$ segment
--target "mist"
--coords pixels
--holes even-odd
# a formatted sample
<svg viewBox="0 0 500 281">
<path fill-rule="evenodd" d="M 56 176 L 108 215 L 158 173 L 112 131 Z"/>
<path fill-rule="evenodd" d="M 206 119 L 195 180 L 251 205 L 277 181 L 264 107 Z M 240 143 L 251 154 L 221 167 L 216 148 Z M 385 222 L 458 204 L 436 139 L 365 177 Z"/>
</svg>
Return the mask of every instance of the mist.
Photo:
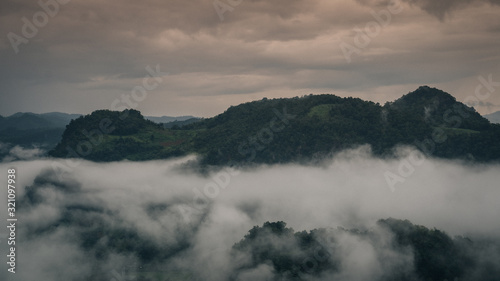
<svg viewBox="0 0 500 281">
<path fill-rule="evenodd" d="M 394 249 L 392 234 L 376 224 L 378 220 L 387 218 L 406 219 L 416 224 L 439 229 L 451 236 L 460 235 L 475 239 L 500 240 L 500 226 L 498 222 L 500 190 L 498 185 L 500 166 L 496 164 L 471 165 L 463 162 L 426 158 L 419 154 L 418 162 L 411 160 L 416 151 L 402 147 L 395 158 L 387 159 L 373 158 L 368 147 L 361 148 L 340 153 L 313 165 L 266 165 L 249 168 L 220 168 L 201 173 L 195 169 L 197 160 L 194 156 L 162 161 L 97 163 L 78 160 L 49 159 L 17 161 L 0 164 L 0 181 L 7 182 L 7 169 L 16 168 L 17 265 L 15 274 L 0 270 L 0 280 L 156 280 L 153 272 L 168 272 L 168 280 L 279 280 L 272 265 L 262 264 L 255 268 L 247 266 L 251 257 L 245 252 L 234 252 L 233 245 L 241 241 L 251 228 L 270 222 L 283 221 L 296 231 L 326 229 L 340 242 L 331 247 L 324 246 L 339 265 L 339 270 L 300 278 L 307 280 L 376 280 L 389 271 L 412 266 L 412 249 Z M 337 227 L 371 231 L 370 239 L 344 232 L 338 232 Z M 499 249 L 489 249 L 480 258 L 500 262 Z M 0 231 L 0 245 L 2 253 L 7 252 L 7 230 Z M 284 247 L 298 257 L 305 254 L 291 242 Z M 0 200 L 1 220 L 6 221 L 7 200 Z M 387 173 L 398 176 L 397 182 L 388 182 Z M 5 265 L 7 261 L 6 255 L 1 255 L 0 262 Z M 7 190 L 3 188 L 0 196 L 7 199 Z"/>
</svg>

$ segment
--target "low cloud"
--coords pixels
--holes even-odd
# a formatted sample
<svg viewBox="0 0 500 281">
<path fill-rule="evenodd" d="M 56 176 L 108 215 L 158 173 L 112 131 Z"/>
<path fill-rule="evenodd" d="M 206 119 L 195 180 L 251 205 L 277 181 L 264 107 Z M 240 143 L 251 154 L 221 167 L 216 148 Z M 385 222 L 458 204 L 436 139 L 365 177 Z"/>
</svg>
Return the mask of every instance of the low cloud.
<svg viewBox="0 0 500 281">
<path fill-rule="evenodd" d="M 1 144 L 0 142 L 0 155 L 5 154 L 7 155 L 2 159 L 2 162 L 10 162 L 18 160 L 29 160 L 36 159 L 45 154 L 45 150 L 38 148 L 24 148 L 20 146 L 16 145 L 17 146 L 12 147 L 8 144 Z"/>
<path fill-rule="evenodd" d="M 243 252 L 235 256 L 233 248 L 255 226 L 260 226 L 267 221 L 284 221 L 296 231 L 324 228 L 335 229 L 339 226 L 349 229 L 371 230 L 374 234 L 368 238 L 341 232 L 335 235 L 339 246 L 331 249 L 343 265 L 340 271 L 331 273 L 340 280 L 365 280 L 375 276 L 382 277 L 400 263 L 399 267 L 412 266 L 412 253 L 393 248 L 391 235 L 376 225 L 377 220 L 391 217 L 410 220 L 414 223 L 443 230 L 451 236 L 466 235 L 472 239 L 497 239 L 500 235 L 497 216 L 499 212 L 498 165 L 471 166 L 444 160 L 427 159 L 392 192 L 384 177 L 385 171 L 395 171 L 404 159 L 385 160 L 372 157 L 366 150 L 353 150 L 337 155 L 319 166 L 277 165 L 238 170 L 225 169 L 202 175 L 191 170 L 186 163 L 194 161 L 192 157 L 166 161 L 98 163 L 79 161 L 68 170 L 52 169 L 67 164 L 66 160 L 44 160 L 18 161 L 0 164 L 0 180 L 5 182 L 7 169 L 14 167 L 16 171 L 18 264 L 16 275 L 1 270 L 0 279 L 5 280 L 139 280 L 150 278 L 155 274 L 176 280 L 249 280 L 274 278 L 276 272 L 272 265 L 263 263 L 256 268 L 244 266 L 251 257 Z M 494 249 L 477 258 L 492 261 L 498 258 L 498 252 Z M 331 280 L 332 275 L 318 276 L 310 280 Z M 7 209 L 6 201 L 1 199 L 0 208 Z M 3 199 L 8 196 L 4 188 L 0 194 Z M 2 242 L 0 246 L 5 253 L 7 245 Z M 3 254 L 0 263 L 7 264 Z M 3 211 L 0 219 L 6 220 Z"/>
</svg>

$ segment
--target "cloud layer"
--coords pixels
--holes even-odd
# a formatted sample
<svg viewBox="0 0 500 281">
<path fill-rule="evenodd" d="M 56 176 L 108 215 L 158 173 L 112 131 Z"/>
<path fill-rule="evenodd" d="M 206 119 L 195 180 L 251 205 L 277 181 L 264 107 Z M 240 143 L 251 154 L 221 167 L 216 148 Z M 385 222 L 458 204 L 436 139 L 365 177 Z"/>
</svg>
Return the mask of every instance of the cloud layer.
<svg viewBox="0 0 500 281">
<path fill-rule="evenodd" d="M 466 235 L 472 239 L 499 238 L 500 234 L 497 218 L 500 208 L 496 199 L 500 197 L 498 186 L 498 165 L 471 166 L 440 160 L 426 159 L 392 191 L 383 175 L 388 171 L 396 172 L 406 158 L 386 160 L 373 158 L 364 149 L 345 152 L 319 166 L 312 167 L 292 165 L 264 166 L 247 170 L 224 169 L 201 175 L 188 168 L 193 157 L 169 161 L 98 163 L 63 160 L 42 160 L 22 161 L 0 164 L 0 171 L 16 168 L 18 271 L 15 276 L 2 269 L 0 277 L 4 280 L 125 280 L 134 274 L 144 277 L 151 272 L 162 272 L 180 280 L 229 280 L 230 276 L 245 280 L 273 275 L 271 267 L 264 265 L 254 270 L 235 271 L 246 256 L 235 258 L 231 255 L 231 247 L 242 239 L 248 230 L 267 221 L 284 221 L 296 231 L 342 226 L 346 228 L 371 229 L 378 219 L 392 217 L 410 220 L 414 223 L 445 230 L 450 236 Z M 378 266 L 380 253 L 391 254 L 391 247 L 372 249 L 369 243 L 347 235 L 340 251 L 344 270 L 339 273 L 347 280 L 366 280 L 365 276 L 379 276 L 385 265 Z M 356 270 L 359 263 L 366 264 L 365 271 Z M 3 240 L 0 245 L 3 253 L 7 245 Z M 1 200 L 0 208 L 7 209 L 6 202 Z M 380 234 L 380 239 L 391 239 L 388 235 Z M 3 182 L 7 180 L 5 171 L 0 177 Z M 0 195 L 5 199 L 7 194 L 4 188 Z M 1 219 L 5 221 L 7 215 L 3 211 Z M 0 259 L 3 265 L 6 258 L 4 254 Z"/>
<path fill-rule="evenodd" d="M 391 101 L 421 85 L 429 85 L 444 89 L 462 100 L 473 93 L 478 83 L 477 77 L 493 74 L 496 82 L 499 68 L 497 16 L 500 8 L 494 0 L 431 1 L 423 0 L 382 1 L 364 0 L 332 1 L 321 0 L 265 1 L 227 1 L 199 0 L 186 2 L 149 0 L 138 3 L 134 1 L 66 1 L 47 0 L 42 3 L 59 3 L 53 17 L 47 15 L 47 22 L 26 36 L 23 31 L 26 21 L 43 23 L 43 8 L 36 2 L 7 0 L 0 3 L 0 58 L 0 114 L 8 115 L 18 111 L 48 112 L 59 111 L 86 113 L 96 109 L 111 108 L 114 101 L 132 93 L 147 74 L 146 67 L 160 65 L 162 71 L 167 72 L 159 86 L 148 93 L 146 98 L 133 106 L 149 115 L 192 115 L 209 117 L 221 112 L 231 105 L 264 97 L 288 97 L 314 93 L 332 93 L 344 96 L 355 96 L 379 102 Z M 359 49 L 347 59 L 341 47 L 344 42 Z M 24 43 L 16 43 L 18 53 L 13 49 L 9 33 L 25 38 Z M 225 3 L 221 20 L 213 3 Z M 386 21 L 383 15 L 393 6 L 400 7 Z M 480 113 L 486 113 L 500 109 L 477 106 Z M 360 36 L 370 37 L 366 44 L 355 45 Z M 500 104 L 496 94 L 488 101 L 493 104 Z"/>
</svg>

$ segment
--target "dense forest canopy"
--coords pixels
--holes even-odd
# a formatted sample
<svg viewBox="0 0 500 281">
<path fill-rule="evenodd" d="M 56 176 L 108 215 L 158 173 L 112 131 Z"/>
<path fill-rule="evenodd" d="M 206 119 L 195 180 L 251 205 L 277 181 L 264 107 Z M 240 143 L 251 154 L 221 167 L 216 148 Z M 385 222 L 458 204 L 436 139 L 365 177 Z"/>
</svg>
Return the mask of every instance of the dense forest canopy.
<svg viewBox="0 0 500 281">
<path fill-rule="evenodd" d="M 343 98 L 333 95 L 311 95 L 293 98 L 265 99 L 230 107 L 225 112 L 214 117 L 166 128 L 144 119 L 138 110 L 128 110 L 117 112 L 100 110 L 72 121 L 67 127 L 60 142 L 50 155 L 56 157 L 79 157 L 96 161 L 139 160 L 160 159 L 194 153 L 200 155 L 204 164 L 216 165 L 262 163 L 311 162 L 348 148 L 368 144 L 374 154 L 383 157 L 390 156 L 397 145 L 415 146 L 429 156 L 478 161 L 498 161 L 500 157 L 500 125 L 492 124 L 473 109 L 456 100 L 453 96 L 438 89 L 423 86 L 397 100 L 383 105 L 357 98 Z"/>
<path fill-rule="evenodd" d="M 285 222 L 266 222 L 260 227 L 255 225 L 241 241 L 233 246 L 233 252 L 235 256 L 241 252 L 251 255 L 251 260 L 241 261 L 241 268 L 257 268 L 262 265 L 270 265 L 273 269 L 277 280 L 308 280 L 314 277 L 333 276 L 342 269 L 345 252 L 343 243 L 349 243 L 354 239 L 355 243 L 361 244 L 365 243 L 369 245 L 381 262 L 382 276 L 373 280 L 496 280 L 500 273 L 496 267 L 491 265 L 496 261 L 479 259 L 486 247 L 499 247 L 492 242 L 475 242 L 468 238 L 459 236 L 453 238 L 438 229 L 429 229 L 425 226 L 415 225 L 409 221 L 390 218 L 379 220 L 374 228 L 364 230 L 339 228 L 333 229 L 318 229 L 296 232 L 292 228 L 287 228 Z M 392 237 L 385 241 L 384 237 Z"/>
</svg>

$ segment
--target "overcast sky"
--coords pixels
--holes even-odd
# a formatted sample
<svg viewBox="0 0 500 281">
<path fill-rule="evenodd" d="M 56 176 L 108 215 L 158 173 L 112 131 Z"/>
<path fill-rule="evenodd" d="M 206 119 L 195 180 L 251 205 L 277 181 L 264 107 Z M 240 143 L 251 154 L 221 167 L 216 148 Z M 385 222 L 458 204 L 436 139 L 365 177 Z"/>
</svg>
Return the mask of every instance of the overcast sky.
<svg viewBox="0 0 500 281">
<path fill-rule="evenodd" d="M 44 10 L 36 0 L 1 0 L 0 7 L 0 116 L 27 111 L 40 113 L 55 111 L 86 114 L 97 109 L 123 109 L 123 105 L 138 109 L 146 115 L 190 115 L 210 117 L 222 112 L 229 106 L 262 98 L 287 97 L 327 93 L 343 96 L 353 96 L 382 103 L 396 99 L 422 85 L 434 86 L 448 92 L 461 101 L 472 95 L 480 83 L 478 76 L 500 82 L 500 0 L 397 0 L 393 2 L 382 0 L 149 0 L 142 1 L 122 0 L 40 0 L 52 4 Z M 490 96 L 481 100 L 476 108 L 482 115 L 500 110 L 500 86 L 495 86 Z M 160 77 L 143 79 L 159 69 Z M 484 86 L 481 90 L 484 98 L 488 90 Z"/>
</svg>

